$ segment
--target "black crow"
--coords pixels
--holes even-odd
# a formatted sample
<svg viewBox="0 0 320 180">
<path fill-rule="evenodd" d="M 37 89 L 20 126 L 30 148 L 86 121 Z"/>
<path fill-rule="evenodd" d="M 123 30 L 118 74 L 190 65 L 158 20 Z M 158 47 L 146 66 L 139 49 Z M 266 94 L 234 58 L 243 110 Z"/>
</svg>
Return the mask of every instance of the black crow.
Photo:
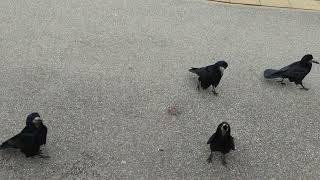
<svg viewBox="0 0 320 180">
<path fill-rule="evenodd" d="M 20 151 L 26 155 L 26 157 L 31 157 L 37 155 L 41 156 L 42 157 L 46 157 L 41 155 L 40 146 L 46 144 L 47 127 L 42 123 L 42 119 L 40 119 L 40 115 L 37 113 L 32 113 L 27 117 L 26 121 L 26 125 L 24 129 L 18 134 L 10 139 L 4 142 L 0 147 L 0 149 L 12 148 L 16 148 L 22 150 Z"/>
<path fill-rule="evenodd" d="M 282 78 L 282 80 L 278 82 L 282 83 L 280 84 L 286 84 L 282 81 L 286 78 L 288 78 L 290 82 L 294 82 L 297 86 L 299 84 L 303 87 L 300 89 L 308 90 L 308 88 L 305 88 L 302 83 L 302 81 L 305 77 L 310 71 L 312 67 L 312 62 L 315 63 L 319 64 L 319 62 L 313 60 L 313 56 L 310 54 L 306 54 L 301 60 L 297 62 L 295 62 L 287 66 L 280 69 L 281 70 L 270 69 L 266 69 L 264 72 L 264 77 L 268 79 L 278 78 Z"/>
<path fill-rule="evenodd" d="M 207 160 L 210 164 L 212 161 L 213 155 L 213 151 L 220 151 L 222 154 L 222 161 L 223 165 L 226 165 L 225 154 L 229 153 L 231 149 L 232 150 L 235 150 L 235 147 L 233 138 L 231 135 L 231 130 L 230 126 L 227 122 L 223 122 L 219 124 L 216 131 L 210 138 L 207 143 L 207 144 L 211 144 L 210 145 L 211 152 L 209 157 Z"/>
<path fill-rule="evenodd" d="M 215 95 L 219 94 L 215 91 L 215 89 L 218 85 L 223 75 L 224 69 L 226 69 L 228 66 L 227 62 L 223 61 L 219 61 L 214 64 L 209 66 L 208 66 L 200 68 L 192 68 L 188 70 L 198 75 L 199 76 L 198 80 L 198 84 L 197 88 L 199 89 L 201 87 L 199 86 L 200 84 L 203 89 L 207 89 L 212 84 L 214 96 Z"/>
</svg>

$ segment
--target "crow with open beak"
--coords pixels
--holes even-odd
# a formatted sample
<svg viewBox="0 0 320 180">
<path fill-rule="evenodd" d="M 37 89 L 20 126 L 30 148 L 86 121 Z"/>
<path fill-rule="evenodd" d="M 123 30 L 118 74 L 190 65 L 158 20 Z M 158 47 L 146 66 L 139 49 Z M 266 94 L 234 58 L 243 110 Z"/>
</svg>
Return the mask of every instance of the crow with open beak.
<svg viewBox="0 0 320 180">
<path fill-rule="evenodd" d="M 222 153 L 222 164 L 225 165 L 227 164 L 225 157 L 225 154 L 229 153 L 231 150 L 235 150 L 235 147 L 233 138 L 231 135 L 231 131 L 230 126 L 227 122 L 223 122 L 219 124 L 216 131 L 210 138 L 207 143 L 207 144 L 211 144 L 210 145 L 211 152 L 209 157 L 207 160 L 210 164 L 212 161 L 213 155 L 213 151 L 218 151 Z"/>
</svg>

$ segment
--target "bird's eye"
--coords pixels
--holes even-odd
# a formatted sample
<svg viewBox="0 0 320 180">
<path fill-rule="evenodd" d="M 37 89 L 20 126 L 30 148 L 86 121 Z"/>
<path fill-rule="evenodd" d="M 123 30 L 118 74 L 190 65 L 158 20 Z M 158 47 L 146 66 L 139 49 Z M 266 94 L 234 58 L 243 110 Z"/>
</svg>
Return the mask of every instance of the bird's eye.
<svg viewBox="0 0 320 180">
<path fill-rule="evenodd" d="M 229 128 L 225 125 L 224 127 L 223 125 L 223 129 L 226 130 Z"/>
</svg>

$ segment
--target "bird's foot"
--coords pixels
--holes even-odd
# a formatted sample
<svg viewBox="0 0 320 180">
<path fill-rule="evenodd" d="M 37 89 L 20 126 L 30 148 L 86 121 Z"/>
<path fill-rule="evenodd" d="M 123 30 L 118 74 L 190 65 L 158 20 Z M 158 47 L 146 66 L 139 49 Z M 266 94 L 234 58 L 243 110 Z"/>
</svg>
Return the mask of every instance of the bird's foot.
<svg viewBox="0 0 320 180">
<path fill-rule="evenodd" d="M 215 90 L 214 88 L 212 91 L 212 92 L 216 97 L 218 94 Z"/>
<path fill-rule="evenodd" d="M 41 158 L 46 159 L 52 158 L 51 157 L 46 155 L 41 154 L 37 155 Z"/>
<path fill-rule="evenodd" d="M 207 160 L 208 163 L 212 163 L 212 160 L 213 156 L 212 152 L 211 152 Z"/>
<path fill-rule="evenodd" d="M 282 85 L 286 85 L 283 81 L 285 80 L 283 79 L 279 81 L 276 81 L 282 84 Z"/>
<path fill-rule="evenodd" d="M 221 157 L 222 163 L 222 165 L 226 167 L 227 167 L 226 157 L 225 154 L 222 154 L 222 159 Z"/>
<path fill-rule="evenodd" d="M 286 85 L 287 84 L 282 81 L 284 80 L 280 81 L 276 81 L 278 82 L 282 85 Z"/>
<path fill-rule="evenodd" d="M 303 87 L 301 89 L 308 91 L 309 89 L 305 87 L 302 83 L 301 81 L 300 83 L 296 83 L 297 86 L 299 84 Z"/>
</svg>

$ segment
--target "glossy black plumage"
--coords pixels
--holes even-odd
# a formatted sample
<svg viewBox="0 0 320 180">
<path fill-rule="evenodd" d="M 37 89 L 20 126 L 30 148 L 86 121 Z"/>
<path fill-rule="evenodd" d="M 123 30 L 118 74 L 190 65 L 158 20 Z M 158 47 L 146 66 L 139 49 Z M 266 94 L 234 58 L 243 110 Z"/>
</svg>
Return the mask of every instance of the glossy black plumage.
<svg viewBox="0 0 320 180">
<path fill-rule="evenodd" d="M 21 150 L 21 152 L 25 154 L 27 158 L 28 157 L 34 156 L 36 155 L 40 155 L 40 146 L 46 144 L 47 127 L 43 124 L 39 114 L 37 113 L 31 113 L 27 118 L 25 127 L 20 133 L 6 141 L 0 146 L 0 149 L 12 148 L 16 148 Z"/>
<path fill-rule="evenodd" d="M 306 54 L 301 60 L 297 62 L 295 62 L 287 66 L 280 69 L 281 70 L 270 69 L 266 69 L 264 72 L 264 77 L 268 79 L 278 78 L 282 78 L 281 82 L 281 84 L 284 84 L 283 81 L 285 78 L 288 78 L 290 82 L 293 82 L 298 85 L 299 83 L 302 87 L 302 89 L 308 90 L 308 88 L 305 88 L 302 83 L 302 81 L 305 77 L 311 70 L 312 66 L 312 63 L 315 63 L 320 64 L 316 61 L 313 61 L 313 56 L 310 54 Z"/>
<path fill-rule="evenodd" d="M 215 89 L 218 85 L 223 75 L 223 71 L 228 67 L 228 64 L 224 61 L 218 61 L 218 62 L 212 65 L 200 68 L 192 68 L 188 70 L 198 75 L 199 77 L 198 79 L 199 83 L 197 87 L 198 89 L 200 88 L 199 85 L 200 84 L 203 89 L 206 89 L 212 85 L 214 94 L 216 95 L 219 93 L 216 93 Z"/>
<path fill-rule="evenodd" d="M 225 156 L 225 154 L 229 153 L 231 150 L 235 150 L 235 147 L 233 138 L 231 135 L 231 130 L 230 126 L 227 122 L 223 122 L 219 124 L 216 131 L 209 139 L 207 143 L 208 144 L 210 144 L 211 153 L 208 159 L 207 160 L 210 164 L 212 161 L 213 153 L 211 152 L 218 151 L 222 153 L 222 162 L 225 166 L 226 165 Z"/>
</svg>

